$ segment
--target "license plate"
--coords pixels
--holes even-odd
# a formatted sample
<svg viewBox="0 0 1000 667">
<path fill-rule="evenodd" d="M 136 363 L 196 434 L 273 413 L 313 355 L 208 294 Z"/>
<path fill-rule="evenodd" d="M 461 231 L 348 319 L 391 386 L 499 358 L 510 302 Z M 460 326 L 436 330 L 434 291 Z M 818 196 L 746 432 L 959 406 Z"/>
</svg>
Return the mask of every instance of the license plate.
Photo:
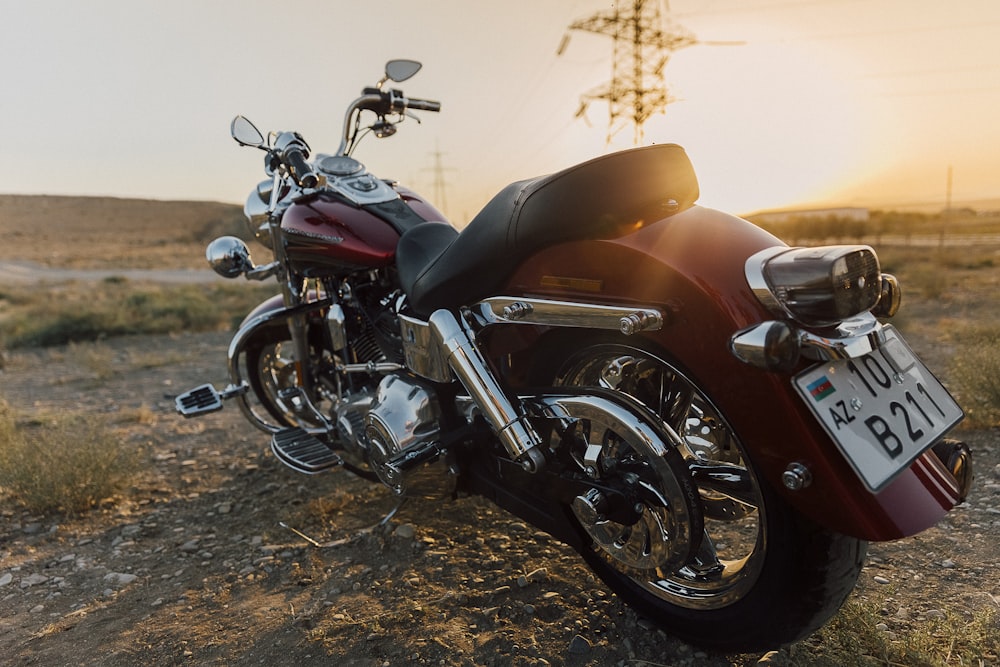
<svg viewBox="0 0 1000 667">
<path fill-rule="evenodd" d="M 917 357 L 892 327 L 885 327 L 886 341 L 878 350 L 858 358 L 829 362 L 812 367 L 795 378 L 794 384 L 803 399 L 823 425 L 868 488 L 874 491 L 880 490 L 963 418 L 964 413 L 947 391 Z"/>
</svg>

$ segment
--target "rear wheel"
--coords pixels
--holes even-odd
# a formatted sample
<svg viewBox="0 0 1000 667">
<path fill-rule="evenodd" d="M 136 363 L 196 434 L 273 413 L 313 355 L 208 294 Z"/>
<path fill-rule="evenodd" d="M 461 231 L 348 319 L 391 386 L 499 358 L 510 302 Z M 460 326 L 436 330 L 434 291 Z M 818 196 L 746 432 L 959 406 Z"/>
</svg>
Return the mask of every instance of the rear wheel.
<svg viewBox="0 0 1000 667">
<path fill-rule="evenodd" d="M 808 635 L 834 614 L 855 585 L 866 551 L 866 542 L 829 531 L 799 515 L 759 477 L 742 442 L 701 386 L 664 355 L 617 342 L 596 342 L 582 347 L 558 366 L 553 379 L 555 385 L 600 388 L 624 393 L 643 404 L 666 428 L 693 484 L 697 507 L 687 515 L 698 518 L 688 545 L 662 538 L 664 533 L 607 521 L 584 502 L 573 503 L 572 513 L 592 542 L 583 555 L 601 578 L 635 609 L 661 624 L 667 631 L 693 643 L 728 650 L 766 650 Z M 612 461 L 644 453 L 605 444 L 599 456 Z M 659 567 L 648 567 L 641 554 L 658 553 Z M 670 474 L 670 469 L 658 465 L 659 474 Z M 671 488 L 670 480 L 661 480 L 659 486 Z M 676 551 L 679 545 L 689 550 L 683 554 Z"/>
</svg>

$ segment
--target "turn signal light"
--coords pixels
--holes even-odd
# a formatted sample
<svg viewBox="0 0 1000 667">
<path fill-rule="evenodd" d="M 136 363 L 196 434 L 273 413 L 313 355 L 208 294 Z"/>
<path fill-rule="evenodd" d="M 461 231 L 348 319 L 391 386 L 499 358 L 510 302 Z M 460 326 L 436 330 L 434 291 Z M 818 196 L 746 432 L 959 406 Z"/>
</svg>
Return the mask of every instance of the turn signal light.
<svg viewBox="0 0 1000 667">
<path fill-rule="evenodd" d="M 730 342 L 730 349 L 737 358 L 746 363 L 768 371 L 785 372 L 792 370 L 800 359 L 801 343 L 795 330 L 785 322 L 777 321 L 769 321 L 757 325 L 733 336 Z"/>
<path fill-rule="evenodd" d="M 881 274 L 881 287 L 879 300 L 876 306 L 872 309 L 872 313 L 878 317 L 893 317 L 898 311 L 901 304 L 901 290 L 898 281 L 895 276 L 888 274 Z"/>
</svg>

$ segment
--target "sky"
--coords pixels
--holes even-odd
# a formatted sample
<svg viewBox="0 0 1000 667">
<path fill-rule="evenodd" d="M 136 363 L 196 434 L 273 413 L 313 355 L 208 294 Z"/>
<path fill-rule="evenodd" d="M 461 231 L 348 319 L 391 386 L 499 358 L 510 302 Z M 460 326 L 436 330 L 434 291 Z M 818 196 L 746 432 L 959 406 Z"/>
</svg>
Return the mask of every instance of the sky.
<svg viewBox="0 0 1000 667">
<path fill-rule="evenodd" d="M 367 138 L 355 154 L 377 176 L 397 179 L 431 199 L 459 225 L 470 219 L 498 190 L 514 180 L 545 174 L 632 144 L 630 129 L 606 143 L 608 108 L 596 101 L 577 119 L 581 96 L 611 79 L 612 39 L 567 28 L 611 6 L 609 0 L 382 0 L 375 2 L 335 0 L 168 0 L 0 0 L 0 132 L 0 193 L 85 195 L 241 202 L 263 176 L 261 153 L 238 145 L 228 136 L 231 117 L 242 113 L 264 130 L 298 130 L 317 153 L 337 149 L 347 104 L 381 76 L 385 60 L 404 57 L 424 62 L 423 71 L 399 86 L 408 96 L 441 100 L 441 114 L 419 113 L 389 139 Z M 700 177 L 703 204 L 742 215 L 763 209 L 834 205 L 895 207 L 946 202 L 949 170 L 953 203 L 1000 197 L 1000 1 L 986 0 L 671 0 L 668 25 L 692 32 L 700 43 L 674 52 L 664 72 L 673 102 L 644 126 L 644 143 L 678 143 L 686 148 Z"/>
</svg>

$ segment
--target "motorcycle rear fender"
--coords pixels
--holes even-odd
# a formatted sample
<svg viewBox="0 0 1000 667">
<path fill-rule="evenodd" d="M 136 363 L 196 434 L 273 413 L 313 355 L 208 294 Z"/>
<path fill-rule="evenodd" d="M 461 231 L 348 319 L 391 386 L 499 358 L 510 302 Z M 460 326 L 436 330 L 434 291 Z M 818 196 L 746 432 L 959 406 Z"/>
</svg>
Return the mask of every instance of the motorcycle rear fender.
<svg viewBox="0 0 1000 667">
<path fill-rule="evenodd" d="M 804 514 L 835 531 L 867 540 L 890 540 L 914 534 L 934 524 L 959 501 L 958 484 L 929 450 L 879 493 L 870 493 L 795 392 L 789 374 L 768 372 L 741 363 L 728 350 L 732 334 L 772 317 L 749 289 L 744 273 L 745 260 L 755 252 L 784 243 L 745 220 L 697 205 L 669 218 L 641 226 L 640 230 L 618 239 L 574 242 L 545 248 L 519 267 L 506 286 L 509 295 L 599 303 L 631 304 L 658 307 L 664 316 L 663 328 L 623 339 L 661 350 L 684 366 L 682 370 L 698 381 L 726 417 L 766 480 Z M 534 345 L 516 325 L 506 325 L 486 338 L 490 356 L 506 355 L 520 346 Z M 811 484 L 795 492 L 785 487 L 781 476 L 793 463 L 807 467 L 812 476 Z M 510 367 L 510 377 L 527 376 L 529 369 Z M 587 333 L 574 330 L 559 334 L 584 338 Z"/>
</svg>

